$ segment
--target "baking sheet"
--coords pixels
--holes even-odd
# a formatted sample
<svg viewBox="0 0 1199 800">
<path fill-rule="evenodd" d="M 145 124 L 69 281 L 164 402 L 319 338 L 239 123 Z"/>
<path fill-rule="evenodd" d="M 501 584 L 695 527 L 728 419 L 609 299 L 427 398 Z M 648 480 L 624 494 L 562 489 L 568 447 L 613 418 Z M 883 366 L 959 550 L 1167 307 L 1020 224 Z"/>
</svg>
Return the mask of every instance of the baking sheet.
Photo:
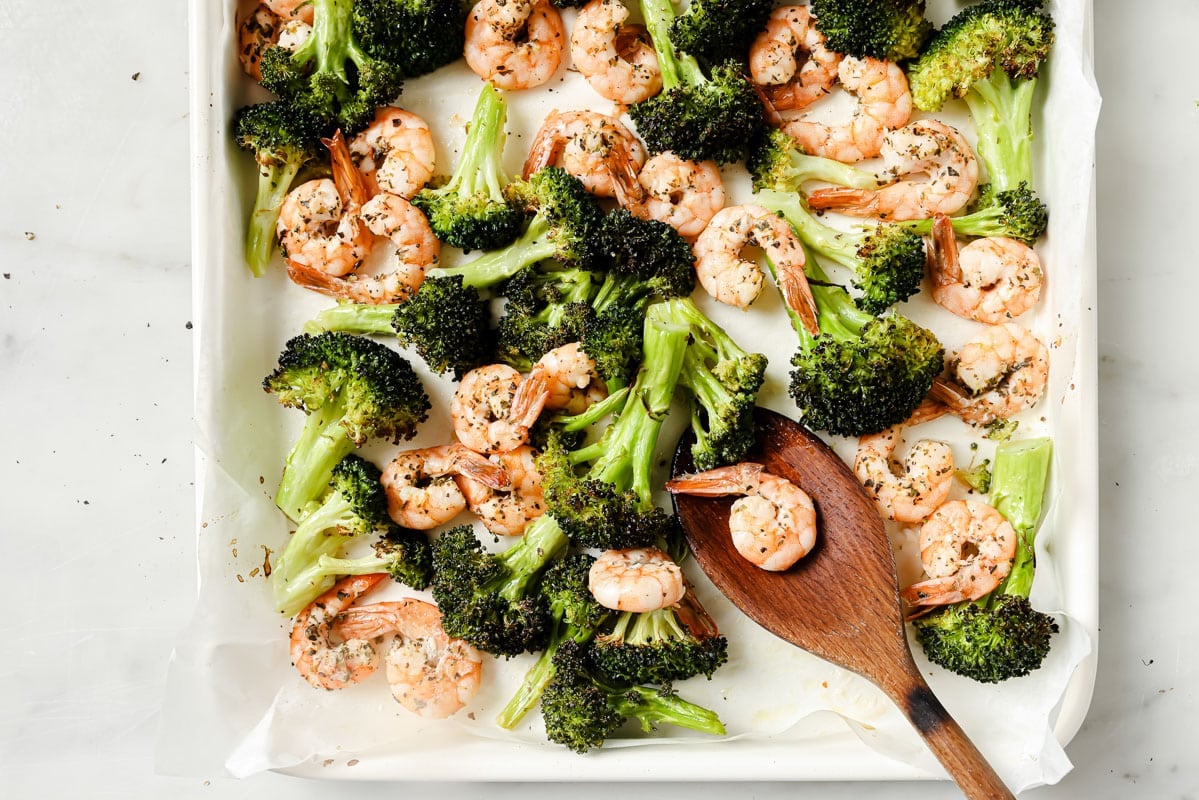
<svg viewBox="0 0 1199 800">
<path fill-rule="evenodd" d="M 731 734 L 725 742 L 686 735 L 623 739 L 583 759 L 544 742 L 536 714 L 526 727 L 508 735 L 490 722 L 523 673 L 528 658 L 490 663 L 485 688 L 467 715 L 442 723 L 422 722 L 392 702 L 381 679 L 340 693 L 318 693 L 302 682 L 287 661 L 286 624 L 272 610 L 262 562 L 285 541 L 288 527 L 271 502 L 283 459 L 301 422 L 299 413 L 282 410 L 258 388 L 286 339 L 329 300 L 290 286 L 279 264 L 265 279 L 252 280 L 241 258 L 242 231 L 253 193 L 254 169 L 228 138 L 227 124 L 237 106 L 258 98 L 233 57 L 235 2 L 192 1 L 193 253 L 197 329 L 196 384 L 199 597 L 195 615 L 176 648 L 168 683 L 158 761 L 160 770 L 178 774 L 247 774 L 266 769 L 353 778 L 462 779 L 700 779 L 891 779 L 943 774 L 906 722 L 871 685 L 778 641 L 742 617 L 692 569 L 700 593 L 730 639 L 731 662 L 710 682 L 698 678 L 678 685 L 684 696 L 720 711 Z M 1038 607 L 1063 611 L 1063 627 L 1046 666 L 1031 677 L 988 688 L 931 668 L 925 670 L 935 691 L 1013 789 L 1057 781 L 1070 767 L 1060 744 L 1076 732 L 1090 698 L 1096 618 L 1095 345 L 1092 171 L 1098 97 L 1090 71 L 1089 4 L 1078 0 L 1053 3 L 1059 39 L 1043 85 L 1037 144 L 1038 185 L 1052 210 L 1050 233 L 1039 247 L 1049 280 L 1041 304 L 1021 320 L 1052 345 L 1051 387 L 1045 399 L 1023 418 L 1019 436 L 1051 432 L 1056 446 L 1050 500 L 1038 545 L 1040 564 L 1033 599 Z M 427 119 L 439 141 L 438 171 L 450 171 L 480 82 L 460 63 L 411 84 L 399 104 Z M 695 296 L 739 341 L 765 347 L 772 367 L 760 404 L 795 415 L 784 385 L 794 341 L 775 294 L 768 288 L 748 315 Z M 609 108 L 565 69 L 548 87 L 519 94 L 510 101 L 509 169 L 516 172 L 532 132 L 549 108 Z M 921 300 L 903 312 L 934 329 L 951 350 L 978 329 Z M 412 446 L 441 443 L 447 436 L 450 384 L 423 374 L 435 411 Z M 940 420 L 918 433 L 952 442 L 959 462 L 968 463 L 970 432 L 953 420 Z M 750 199 L 744 177 L 729 181 L 730 204 Z M 903 530 L 893 529 L 903 570 L 912 553 Z M 943 21 L 956 6 L 930 2 L 930 16 Z M 382 464 L 387 447 L 366 451 Z M 836 443 L 844 456 L 852 453 L 853 442 Z"/>
</svg>

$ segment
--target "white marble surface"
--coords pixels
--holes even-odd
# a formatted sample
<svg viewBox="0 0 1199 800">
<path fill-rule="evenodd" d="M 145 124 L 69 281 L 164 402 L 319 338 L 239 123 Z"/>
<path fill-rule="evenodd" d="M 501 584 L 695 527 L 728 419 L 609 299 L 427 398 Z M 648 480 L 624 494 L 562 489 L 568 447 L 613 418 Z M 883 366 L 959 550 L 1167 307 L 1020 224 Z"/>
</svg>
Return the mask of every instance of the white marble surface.
<svg viewBox="0 0 1199 800">
<path fill-rule="evenodd" d="M 269 774 L 245 781 L 155 777 L 151 754 L 170 647 L 191 610 L 194 580 L 187 136 L 186 3 L 5 0 L 0 6 L 0 142 L 0 406 L 0 548 L 12 592 L 0 642 L 0 795 L 144 798 L 326 798 L 329 786 Z M 1199 372 L 1189 344 L 1198 332 L 1191 300 L 1199 288 L 1195 249 L 1188 244 L 1199 208 L 1193 188 L 1199 181 L 1199 77 L 1192 55 L 1199 8 L 1192 0 L 1157 0 L 1139 6 L 1096 0 L 1096 72 L 1106 100 L 1099 133 L 1101 626 L 1099 675 L 1090 715 L 1068 752 L 1077 767 L 1059 785 L 1026 792 L 1027 797 L 1199 798 L 1194 728 L 1199 655 L 1187 593 L 1199 552 L 1190 494 L 1199 469 Z M 658 798 L 781 797 L 800 790 L 817 797 L 937 798 L 957 796 L 948 784 L 786 786 L 765 783 L 746 786 L 711 784 L 654 787 Z M 558 787 L 452 784 L 437 791 L 443 797 L 549 798 Z M 368 784 L 353 789 L 358 798 L 395 797 L 395 787 Z M 583 797 L 605 797 L 614 787 L 592 786 L 570 790 Z"/>
</svg>

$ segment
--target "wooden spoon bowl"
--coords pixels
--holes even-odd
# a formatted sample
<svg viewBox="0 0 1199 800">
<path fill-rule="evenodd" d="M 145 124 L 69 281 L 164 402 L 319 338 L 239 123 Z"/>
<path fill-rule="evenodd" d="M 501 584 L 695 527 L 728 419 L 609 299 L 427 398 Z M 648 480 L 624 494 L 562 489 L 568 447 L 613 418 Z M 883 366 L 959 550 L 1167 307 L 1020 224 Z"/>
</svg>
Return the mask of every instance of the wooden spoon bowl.
<svg viewBox="0 0 1199 800">
<path fill-rule="evenodd" d="M 800 424 L 774 412 L 760 408 L 756 410 L 757 446 L 745 459 L 763 464 L 768 472 L 792 481 L 812 497 L 818 514 L 818 539 L 815 549 L 786 572 L 770 572 L 757 568 L 735 551 L 727 524 L 732 499 L 674 495 L 674 506 L 696 561 L 716 586 L 749 617 L 770 632 L 834 664 L 849 669 L 879 686 L 900 708 L 969 798 L 1014 798 L 1004 784 L 928 687 L 912 658 L 905 632 L 894 559 L 882 521 L 873 503 L 848 467 L 826 444 Z M 694 470 L 690 452 L 693 437 L 688 431 L 676 450 L 673 467 L 675 476 Z"/>
</svg>

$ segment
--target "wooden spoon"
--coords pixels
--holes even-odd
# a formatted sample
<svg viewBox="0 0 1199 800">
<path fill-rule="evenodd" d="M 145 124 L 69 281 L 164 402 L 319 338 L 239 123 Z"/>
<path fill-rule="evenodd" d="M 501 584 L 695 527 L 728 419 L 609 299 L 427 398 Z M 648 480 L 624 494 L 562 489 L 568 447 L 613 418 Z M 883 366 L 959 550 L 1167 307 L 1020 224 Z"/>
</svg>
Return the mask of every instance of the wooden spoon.
<svg viewBox="0 0 1199 800">
<path fill-rule="evenodd" d="M 748 616 L 770 632 L 826 660 L 857 673 L 880 687 L 900 708 L 968 798 L 1015 798 L 931 691 L 913 661 L 904 630 L 894 559 L 882 521 L 873 503 L 848 467 L 827 445 L 801 425 L 777 413 L 759 408 L 756 412 L 759 444 L 746 460 L 763 464 L 767 471 L 796 483 L 811 496 L 817 508 L 819 533 L 816 548 L 787 572 L 775 573 L 756 568 L 734 549 L 727 524 L 732 499 L 674 495 L 674 505 L 697 563 L 721 591 Z M 693 471 L 690 451 L 692 436 L 688 432 L 678 446 L 674 462 L 674 475 Z"/>
</svg>

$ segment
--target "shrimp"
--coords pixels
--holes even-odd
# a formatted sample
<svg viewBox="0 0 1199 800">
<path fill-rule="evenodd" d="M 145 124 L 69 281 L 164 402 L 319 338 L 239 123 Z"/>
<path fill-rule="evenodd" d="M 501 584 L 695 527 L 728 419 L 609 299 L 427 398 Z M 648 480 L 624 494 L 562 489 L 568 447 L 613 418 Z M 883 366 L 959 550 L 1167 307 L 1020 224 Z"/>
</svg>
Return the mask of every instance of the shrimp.
<svg viewBox="0 0 1199 800">
<path fill-rule="evenodd" d="M 531 375 L 526 381 L 518 371 L 507 365 L 495 364 L 476 368 L 463 377 L 451 401 L 451 416 L 454 430 L 460 442 L 473 451 L 483 454 L 505 452 L 515 449 L 527 441 L 530 429 L 542 410 L 546 395 L 545 374 Z"/>
<path fill-rule="evenodd" d="M 314 23 L 315 10 L 311 0 L 263 0 L 265 4 L 279 17 L 285 21 L 293 19 L 300 21 L 305 24 L 310 26 Z"/>
<path fill-rule="evenodd" d="M 598 373 L 595 361 L 582 350 L 578 341 L 551 350 L 541 357 L 530 373 L 530 377 L 535 373 L 545 376 L 546 396 L 543 409 L 561 410 L 570 415 L 580 414 L 592 404 L 608 397 L 606 385 Z"/>
<path fill-rule="evenodd" d="M 665 486 L 668 492 L 707 496 L 741 495 L 731 506 L 729 520 L 730 531 L 734 546 L 741 555 L 756 566 L 767 571 L 786 571 L 815 547 L 817 534 L 816 511 L 811 497 L 791 481 L 767 472 L 761 464 L 743 462 L 738 464 L 678 477 L 667 482 Z"/>
<path fill-rule="evenodd" d="M 886 131 L 906 125 L 911 115 L 912 103 L 905 73 L 896 63 L 869 58 L 861 59 L 847 56 L 838 67 L 838 76 L 842 87 L 859 101 L 850 122 L 836 125 L 804 119 L 802 116 L 785 121 L 782 126 L 783 130 L 795 139 L 808 153 L 848 163 L 876 157 L 880 153 Z"/>
<path fill-rule="evenodd" d="M 1000 324 L 1021 315 L 1033 307 L 1039 300 L 1043 276 L 1040 261 L 1035 251 L 1020 241 L 1005 237 L 990 237 L 974 240 L 959 250 L 951 220 L 947 216 L 937 215 L 935 219 L 929 260 L 934 284 L 933 295 L 935 302 L 958 316 L 989 324 Z"/>
<path fill-rule="evenodd" d="M 651 158 L 636 176 L 644 197 L 627 208 L 638 217 L 656 220 L 672 226 L 683 238 L 694 239 L 706 228 L 713 216 L 724 207 L 725 195 L 721 173 L 714 161 L 695 162 L 683 159 L 667 150 Z"/>
<path fill-rule="evenodd" d="M 912 444 L 901 466 L 892 460 L 899 434 L 903 428 L 928 421 L 948 411 L 943 405 L 926 403 L 921 405 L 907 421 L 878 433 L 860 438 L 854 464 L 855 475 L 873 498 L 879 511 L 884 517 L 903 523 L 915 523 L 924 520 L 947 500 L 953 483 L 955 464 L 952 449 L 945 443 L 929 440 L 920 440 Z"/>
<path fill-rule="evenodd" d="M 645 162 L 646 154 L 642 143 L 617 118 L 590 111 L 554 112 L 547 116 L 533 140 L 523 170 L 523 177 L 527 179 L 542 168 L 552 165 L 558 166 L 579 179 L 591 193 L 601 197 L 616 197 L 624 206 L 641 198 L 641 189 L 637 179 L 638 172 Z"/>
<path fill-rule="evenodd" d="M 919 538 L 922 565 L 929 578 L 902 589 L 901 595 L 908 604 L 916 608 L 976 600 L 994 590 L 1009 573 L 1016 551 L 1016 535 L 1011 525 L 997 510 L 983 502 L 974 500 L 945 502 L 921 527 Z"/>
<path fill-rule="evenodd" d="M 292 51 L 296 51 L 311 33 L 310 18 L 307 23 L 298 18 L 287 18 L 273 10 L 270 3 L 261 3 L 243 19 L 239 26 L 239 60 L 245 73 L 257 81 L 261 81 L 260 61 L 266 50 L 276 45 Z"/>
<path fill-rule="evenodd" d="M 359 637 L 342 635 L 344 640 L 335 644 L 332 640 L 333 625 L 338 616 L 347 610 L 356 599 L 387 578 L 386 574 L 372 574 L 345 578 L 315 600 L 294 618 L 290 638 L 290 656 L 294 665 L 304 679 L 314 687 L 329 690 L 340 689 L 363 680 L 375 671 L 378 665 L 378 654 L 371 642 Z"/>
<path fill-rule="evenodd" d="M 389 517 L 399 525 L 416 530 L 427 530 L 449 522 L 466 508 L 467 502 L 451 475 L 467 476 L 493 489 L 506 489 L 510 487 L 509 477 L 502 467 L 459 444 L 400 452 L 384 471 L 380 481 L 386 493 Z"/>
<path fill-rule="evenodd" d="M 565 31 L 560 14 L 548 0 L 482 0 L 473 7 L 466 21 L 464 55 L 468 66 L 478 75 L 503 90 L 522 90 L 542 85 L 550 80 L 560 65 L 566 39 Z"/>
<path fill-rule="evenodd" d="M 749 246 L 761 248 L 780 276 L 788 302 L 802 315 L 810 311 L 813 318 L 816 312 L 814 302 L 806 309 L 800 310 L 808 302 L 802 302 L 789 291 L 794 282 L 786 280 L 784 276 L 802 276 L 805 263 L 804 249 L 797 235 L 784 219 L 759 206 L 746 205 L 728 207 L 717 213 L 698 238 L 694 246 L 697 277 L 705 290 L 720 302 L 746 309 L 760 293 L 764 280 L 759 264 L 741 257 L 742 251 Z"/>
<path fill-rule="evenodd" d="M 970 424 L 980 426 L 1008 418 L 1037 403 L 1047 387 L 1049 365 L 1048 348 L 1028 330 L 1015 323 L 989 326 L 983 333 L 963 346 L 950 364 L 951 379 L 940 377 L 934 381 L 930 396 L 950 407 L 951 411 Z"/>
<path fill-rule="evenodd" d="M 377 110 L 373 122 L 350 141 L 349 149 L 355 164 L 365 177 L 372 197 L 381 191 L 410 199 L 432 179 L 435 165 L 435 147 L 432 134 L 426 122 L 418 116 L 400 108 L 385 106 Z"/>
<path fill-rule="evenodd" d="M 644 613 L 675 605 L 683 598 L 686 588 L 682 570 L 668 554 L 657 548 L 649 547 L 610 550 L 604 551 L 591 566 L 589 573 L 589 591 L 600 605 L 613 610 Z"/>
<path fill-rule="evenodd" d="M 824 35 L 815 27 L 808 7 L 791 5 L 776 8 L 770 16 L 763 31 L 755 39 L 750 50 L 749 63 L 752 82 L 761 88 L 769 107 L 778 110 L 801 110 L 828 94 L 837 80 L 839 66 L 843 56 L 827 48 Z"/>
<path fill-rule="evenodd" d="M 527 523 L 541 515 L 545 509 L 540 475 L 536 463 L 539 452 L 526 444 L 513 450 L 488 456 L 491 461 L 501 467 L 508 476 L 510 487 L 506 490 L 497 490 L 467 476 L 459 476 L 456 481 L 470 511 L 478 516 L 488 530 L 494 534 L 506 536 L 521 535 Z"/>
<path fill-rule="evenodd" d="M 385 657 L 386 676 L 393 697 L 409 711 L 427 719 L 444 719 L 464 708 L 479 691 L 482 675 L 482 654 L 463 640 L 449 637 L 442 627 L 440 610 L 435 606 L 416 598 L 354 607 L 345 611 L 335 627 L 341 635 L 361 639 L 394 637 Z"/>
<path fill-rule="evenodd" d="M 876 190 L 835 187 L 818 189 L 809 196 L 809 206 L 815 210 L 829 209 L 853 216 L 872 217 L 895 221 L 931 218 L 936 214 L 952 214 L 966 206 L 977 185 L 979 172 L 976 158 L 962 134 L 952 127 L 935 120 L 920 120 L 885 134 L 881 152 L 886 172 L 899 180 Z"/>
<path fill-rule="evenodd" d="M 292 280 L 322 292 L 333 282 L 329 279 L 343 277 L 358 269 L 372 249 L 373 239 L 362 217 L 362 206 L 366 201 L 366 193 L 360 173 L 354 168 L 339 131 L 332 139 L 321 140 L 331 152 L 333 178 L 309 181 L 290 191 L 281 206 L 277 230 Z"/>
<path fill-rule="evenodd" d="M 606 99 L 626 105 L 643 101 L 659 93 L 662 87 L 660 66 L 646 26 L 628 23 L 630 12 L 621 0 L 591 0 L 579 12 L 571 32 L 570 49 L 572 63 L 596 92 Z"/>
</svg>

